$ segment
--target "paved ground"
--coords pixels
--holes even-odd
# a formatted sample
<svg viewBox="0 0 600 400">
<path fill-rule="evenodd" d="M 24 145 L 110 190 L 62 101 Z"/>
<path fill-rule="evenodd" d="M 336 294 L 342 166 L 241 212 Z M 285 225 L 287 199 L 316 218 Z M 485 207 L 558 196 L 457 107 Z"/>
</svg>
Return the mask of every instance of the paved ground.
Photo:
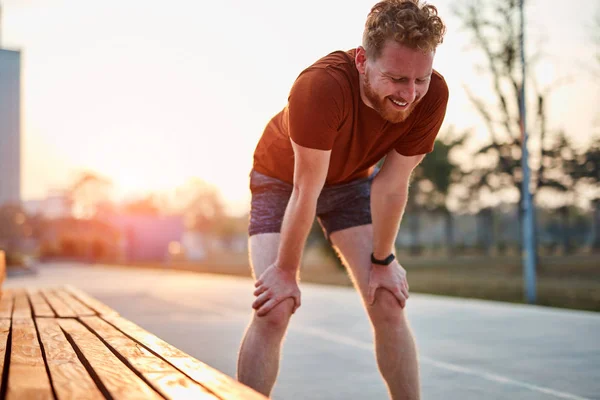
<svg viewBox="0 0 600 400">
<path fill-rule="evenodd" d="M 600 314 L 424 295 L 412 294 L 407 312 L 419 345 L 423 399 L 600 399 Z M 68 283 L 79 287 L 116 309 L 124 316 L 206 363 L 234 377 L 238 346 L 251 314 L 252 286 L 250 279 L 163 270 L 149 270 L 65 264 L 40 265 L 38 275 L 22 274 L 8 277 L 5 286 L 49 286 Z M 279 379 L 273 394 L 274 399 L 387 399 L 386 390 L 376 368 L 369 325 L 357 294 L 349 288 L 302 284 L 303 305 L 294 317 L 285 344 Z"/>
</svg>

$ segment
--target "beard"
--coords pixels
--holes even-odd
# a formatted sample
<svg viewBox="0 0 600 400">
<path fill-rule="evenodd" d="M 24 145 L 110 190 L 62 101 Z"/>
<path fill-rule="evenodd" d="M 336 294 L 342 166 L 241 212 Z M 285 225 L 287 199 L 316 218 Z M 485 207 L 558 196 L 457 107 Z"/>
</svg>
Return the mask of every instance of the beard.
<svg viewBox="0 0 600 400">
<path fill-rule="evenodd" d="M 380 115 L 385 120 L 392 123 L 399 123 L 404 121 L 408 118 L 420 99 L 416 99 L 406 110 L 398 110 L 394 108 L 390 99 L 386 97 L 382 97 L 377 94 L 370 84 L 368 74 L 364 74 L 363 88 L 364 94 L 374 108 Z"/>
</svg>

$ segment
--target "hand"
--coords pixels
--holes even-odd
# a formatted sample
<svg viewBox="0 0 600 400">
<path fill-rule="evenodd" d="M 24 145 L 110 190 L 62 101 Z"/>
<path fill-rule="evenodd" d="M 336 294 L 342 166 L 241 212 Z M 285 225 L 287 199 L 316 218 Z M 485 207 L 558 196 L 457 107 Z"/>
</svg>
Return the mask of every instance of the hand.
<svg viewBox="0 0 600 400">
<path fill-rule="evenodd" d="M 375 299 L 375 295 L 377 288 L 381 287 L 390 291 L 397 299 L 401 307 L 404 308 L 409 297 L 409 288 L 406 275 L 407 275 L 406 270 L 399 264 L 397 260 L 395 260 L 387 266 L 372 264 L 371 267 L 368 289 L 368 304 L 373 306 Z"/>
<path fill-rule="evenodd" d="M 273 264 L 266 269 L 261 275 L 255 284 L 256 289 L 254 293 L 257 297 L 252 306 L 257 312 L 257 316 L 264 316 L 278 304 L 288 298 L 293 298 L 295 302 L 293 313 L 301 306 L 300 291 L 296 279 L 296 272 L 286 271 Z"/>
</svg>

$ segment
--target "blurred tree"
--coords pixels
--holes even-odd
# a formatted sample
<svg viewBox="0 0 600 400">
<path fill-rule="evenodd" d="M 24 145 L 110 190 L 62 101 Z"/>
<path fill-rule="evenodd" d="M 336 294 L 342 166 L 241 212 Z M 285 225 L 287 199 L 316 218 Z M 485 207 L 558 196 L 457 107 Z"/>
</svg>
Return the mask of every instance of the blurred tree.
<svg viewBox="0 0 600 400">
<path fill-rule="evenodd" d="M 21 239 L 25 236 L 27 217 L 25 213 L 19 205 L 11 204 L 7 204 L 0 207 L 0 248 L 10 251 L 16 250 Z"/>
<path fill-rule="evenodd" d="M 425 157 L 423 161 L 413 172 L 412 181 L 407 207 L 407 213 L 416 212 L 421 209 L 443 214 L 445 224 L 445 233 L 447 250 L 451 254 L 454 247 L 454 231 L 452 214 L 448 206 L 452 186 L 460 182 L 463 174 L 455 155 L 456 152 L 463 151 L 462 146 L 468 136 L 468 132 L 457 134 L 450 128 L 438 137 L 433 152 Z M 419 218 L 410 218 L 409 228 L 413 236 L 413 244 L 418 243 L 419 227 Z M 413 248 L 412 253 L 418 253 L 419 249 Z"/>
<path fill-rule="evenodd" d="M 133 215 L 137 215 L 156 216 L 160 214 L 160 209 L 156 202 L 155 196 L 151 194 L 143 198 L 130 201 L 124 204 L 123 211 L 127 214 Z"/>
<path fill-rule="evenodd" d="M 195 231 L 215 234 L 220 233 L 227 234 L 230 230 L 222 225 L 226 225 L 227 216 L 225 210 L 225 206 L 217 188 L 197 178 L 195 178 L 176 190 L 176 199 L 177 203 L 176 207 L 184 213 L 186 217 L 188 227 Z"/>
<path fill-rule="evenodd" d="M 454 7 L 453 11 L 473 39 L 474 45 L 484 54 L 486 65 L 478 67 L 480 71 L 486 71 L 491 81 L 496 102 L 490 104 L 475 95 L 468 86 L 464 86 L 468 96 L 485 123 L 490 135 L 491 143 L 481 148 L 477 151 L 469 172 L 468 186 L 474 191 L 481 191 L 501 195 L 516 191 L 520 200 L 522 175 L 520 163 L 521 149 L 521 134 L 519 109 L 520 103 L 520 89 L 522 82 L 519 66 L 519 38 L 518 20 L 519 2 L 514 0 L 495 0 L 484 2 L 480 0 L 463 0 Z"/>
<path fill-rule="evenodd" d="M 41 216 L 37 215 L 31 216 L 26 214 L 25 210 L 19 205 L 15 204 L 6 204 L 0 207 L 0 249 L 5 250 L 7 254 L 7 263 L 13 265 L 19 265 L 23 263 L 22 252 L 29 252 L 23 245 L 25 240 L 32 239 L 39 239 L 43 233 L 45 221 Z"/>
<path fill-rule="evenodd" d="M 592 225 L 593 233 L 592 248 L 596 251 L 600 250 L 600 135 L 594 138 L 590 146 L 586 151 L 579 153 L 574 161 L 572 176 L 576 179 L 581 191 L 586 193 L 591 202 L 593 213 L 593 221 Z"/>
<path fill-rule="evenodd" d="M 520 92 L 523 82 L 520 65 L 520 0 L 462 0 L 455 5 L 453 11 L 473 40 L 474 47 L 484 55 L 485 65 L 478 67 L 479 71 L 487 74 L 491 83 L 494 101 L 485 101 L 465 85 L 466 92 L 485 124 L 490 135 L 490 143 L 477 150 L 464 181 L 465 186 L 470 189 L 471 208 L 486 207 L 481 198 L 496 199 L 512 198 L 518 206 L 520 221 L 522 213 L 522 182 L 523 174 L 521 166 L 522 122 L 520 111 L 521 101 Z M 547 136 L 551 133 L 547 128 L 545 104 L 551 89 L 539 90 L 534 75 L 530 75 L 535 94 L 528 96 L 536 106 L 528 108 L 537 112 L 530 114 L 536 123 L 527 127 L 530 138 L 537 136 L 542 144 L 547 141 Z M 532 169 L 532 182 L 530 189 L 534 197 L 538 188 L 544 185 L 554 185 L 553 178 L 540 176 L 543 172 Z M 541 144 L 537 153 L 532 151 L 532 160 L 536 159 L 543 164 L 542 160 L 555 155 Z M 533 71 L 534 61 L 540 57 L 535 54 L 527 59 L 528 71 Z M 559 82 L 553 82 L 552 89 L 556 88 Z"/>
<path fill-rule="evenodd" d="M 106 211 L 112 209 L 110 198 L 110 193 L 112 189 L 112 181 L 92 172 L 83 172 L 67 190 L 67 194 L 74 216 L 78 218 L 90 219 L 95 217 L 99 211 Z"/>
<path fill-rule="evenodd" d="M 570 237 L 570 209 L 575 206 L 577 198 L 577 189 L 579 178 L 576 174 L 577 161 L 576 163 L 577 153 L 572 143 L 562 131 L 558 136 L 543 144 L 542 159 L 538 173 L 537 192 L 539 195 L 546 193 L 553 199 L 551 206 L 557 210 L 560 218 L 562 247 L 565 254 L 571 253 L 573 249 Z"/>
</svg>

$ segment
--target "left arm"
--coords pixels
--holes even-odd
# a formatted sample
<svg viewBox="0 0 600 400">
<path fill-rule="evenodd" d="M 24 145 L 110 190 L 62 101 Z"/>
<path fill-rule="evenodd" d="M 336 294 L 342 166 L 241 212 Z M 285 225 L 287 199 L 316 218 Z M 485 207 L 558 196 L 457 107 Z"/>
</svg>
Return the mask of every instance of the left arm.
<svg viewBox="0 0 600 400">
<path fill-rule="evenodd" d="M 373 228 L 373 253 L 376 258 L 383 259 L 395 252 L 394 245 L 404 211 L 407 203 L 409 182 L 412 171 L 423 159 L 426 155 L 404 156 L 393 150 L 387 155 L 383 166 L 373 181 L 371 189 L 371 208 Z"/>
<path fill-rule="evenodd" d="M 371 209 L 373 228 L 373 251 L 375 258 L 384 259 L 394 252 L 394 245 L 403 213 L 407 202 L 409 181 L 412 172 L 424 157 L 424 155 L 404 156 L 393 150 L 387 155 L 384 165 L 374 179 L 371 189 Z M 409 288 L 405 271 L 396 259 L 391 264 L 383 266 L 375 264 L 371 265 L 368 289 L 368 303 L 372 305 L 375 301 L 375 294 L 378 288 L 389 290 L 397 299 L 403 309 L 409 296 Z"/>
</svg>

